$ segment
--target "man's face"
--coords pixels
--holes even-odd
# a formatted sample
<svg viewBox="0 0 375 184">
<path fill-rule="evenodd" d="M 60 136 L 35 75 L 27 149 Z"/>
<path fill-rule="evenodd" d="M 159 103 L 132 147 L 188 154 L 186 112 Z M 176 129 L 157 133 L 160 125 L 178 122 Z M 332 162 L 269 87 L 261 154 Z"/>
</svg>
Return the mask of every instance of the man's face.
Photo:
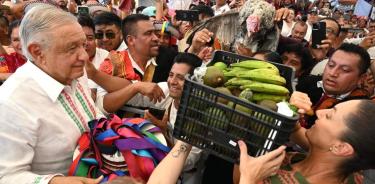
<svg viewBox="0 0 375 184">
<path fill-rule="evenodd" d="M 327 39 L 331 40 L 333 44 L 334 43 L 335 43 L 339 30 L 339 28 L 336 22 L 335 22 L 331 20 L 324 20 L 324 21 L 326 24 L 326 35 Z"/>
<path fill-rule="evenodd" d="M 323 86 L 325 91 L 330 95 L 341 95 L 349 92 L 355 89 L 360 80 L 362 79 L 363 75 L 360 75 L 359 65 L 360 63 L 360 57 L 355 54 L 345 52 L 341 50 L 338 50 L 332 55 L 325 68 L 323 74 Z"/>
<path fill-rule="evenodd" d="M 95 56 L 96 52 L 96 45 L 94 31 L 89 27 L 83 26 L 85 27 L 82 27 L 83 30 L 86 36 L 87 41 L 86 48 L 86 52 L 88 53 L 89 57 L 89 58 L 93 58 Z"/>
<path fill-rule="evenodd" d="M 181 97 L 185 79 L 185 76 L 189 73 L 190 69 L 190 66 L 184 63 L 175 63 L 172 67 L 167 81 L 170 94 L 170 96 L 174 99 L 180 99 L 180 97 Z"/>
<path fill-rule="evenodd" d="M 294 27 L 293 31 L 292 29 L 292 36 L 291 34 L 292 38 L 293 38 L 297 39 L 301 41 L 303 40 L 306 34 L 307 30 L 307 26 L 303 26 L 299 24 L 297 24 Z"/>
<path fill-rule="evenodd" d="M 71 23 L 54 29 L 51 35 L 53 39 L 49 43 L 48 48 L 41 47 L 40 56 L 36 58 L 35 64 L 53 78 L 61 83 L 65 85 L 70 85 L 73 80 L 83 76 L 84 72 L 84 67 L 89 58 L 87 53 L 85 49 L 86 47 L 86 37 L 83 31 L 81 26 L 77 23 Z"/>
<path fill-rule="evenodd" d="M 216 0 L 216 5 L 221 6 L 225 5 L 226 1 L 224 0 Z"/>
<path fill-rule="evenodd" d="M 296 77 L 298 77 L 300 76 L 302 72 L 301 67 L 302 67 L 301 58 L 296 55 L 295 53 L 291 52 L 284 52 L 281 57 L 284 65 L 290 66 L 291 67 L 295 69 Z"/>
<path fill-rule="evenodd" d="M 129 49 L 130 47 L 134 48 L 135 52 L 136 52 L 144 56 L 154 57 L 158 55 L 159 45 L 159 40 L 157 36 L 155 34 L 155 29 L 153 23 L 150 21 L 139 21 L 136 26 L 137 26 L 136 32 L 135 35 L 130 35 L 128 36 L 133 38 L 129 39 L 128 38 Z"/>
<path fill-rule="evenodd" d="M 119 29 L 116 25 L 112 24 L 113 25 L 95 25 L 95 31 L 98 47 L 104 49 L 108 51 L 116 50 L 120 45 L 123 39 L 122 38 L 122 34 L 120 28 Z"/>
<path fill-rule="evenodd" d="M 182 21 L 181 25 L 179 26 L 179 30 L 182 35 L 183 35 L 189 30 L 193 27 L 191 23 L 188 21 Z"/>
<path fill-rule="evenodd" d="M 312 24 L 314 24 L 318 22 L 319 20 L 319 18 L 316 12 L 312 12 L 308 14 L 308 21 Z"/>
<path fill-rule="evenodd" d="M 163 46 L 169 47 L 170 43 L 171 35 L 170 33 L 164 33 L 164 35 L 162 35 L 160 31 L 156 30 L 155 33 L 159 40 L 159 44 Z"/>
<path fill-rule="evenodd" d="M 55 0 L 55 2 L 58 6 L 62 8 L 66 8 L 67 4 L 67 0 Z"/>
<path fill-rule="evenodd" d="M 375 22 L 370 22 L 368 28 L 369 32 L 374 32 L 375 30 Z"/>
<path fill-rule="evenodd" d="M 19 31 L 19 27 L 17 27 L 13 29 L 11 35 L 11 44 L 12 48 L 16 51 L 16 53 L 23 55 L 22 52 L 22 47 L 20 42 Z"/>
</svg>

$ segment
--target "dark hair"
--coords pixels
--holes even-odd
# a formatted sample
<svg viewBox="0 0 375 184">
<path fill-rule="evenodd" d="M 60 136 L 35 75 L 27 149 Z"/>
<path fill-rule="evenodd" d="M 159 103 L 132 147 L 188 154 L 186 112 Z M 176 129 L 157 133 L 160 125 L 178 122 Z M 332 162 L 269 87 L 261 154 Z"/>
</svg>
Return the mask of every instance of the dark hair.
<svg viewBox="0 0 375 184">
<path fill-rule="evenodd" d="M 114 25 L 120 29 L 121 27 L 121 21 L 120 17 L 119 17 L 115 14 L 111 12 L 102 12 L 94 17 L 93 22 L 94 20 L 94 25 Z"/>
<path fill-rule="evenodd" d="M 365 74 L 370 66 L 371 61 L 370 56 L 367 51 L 363 48 L 355 44 L 343 43 L 340 47 L 335 50 L 331 56 L 337 51 L 339 50 L 343 51 L 347 53 L 351 53 L 356 55 L 359 56 L 359 62 L 360 62 L 358 67 L 360 71 L 360 74 Z"/>
<path fill-rule="evenodd" d="M 304 27 L 308 27 L 307 26 L 306 22 L 302 21 L 297 21 L 293 27 L 293 29 L 294 29 L 296 25 L 300 25 Z"/>
<path fill-rule="evenodd" d="M 286 52 L 291 53 L 293 53 L 301 59 L 301 64 L 302 76 L 304 75 L 308 75 L 313 67 L 315 63 L 313 58 L 309 50 L 301 44 L 299 43 L 295 44 L 289 44 L 285 45 L 283 51 L 280 55 L 281 55 Z"/>
<path fill-rule="evenodd" d="M 344 176 L 345 178 L 351 174 L 358 171 L 363 170 L 371 169 L 375 168 L 375 159 L 374 155 L 375 151 L 375 134 L 374 135 L 375 129 L 375 116 L 373 116 L 375 113 L 375 103 L 370 100 L 359 100 L 359 104 L 357 108 L 353 109 L 353 112 L 346 116 L 345 123 L 347 128 L 341 137 L 342 140 L 350 144 L 353 148 L 355 152 L 353 157 L 345 161 L 338 167 L 340 175 Z"/>
<path fill-rule="evenodd" d="M 88 27 L 92 29 L 93 31 L 94 33 L 95 31 L 95 26 L 93 20 L 89 17 L 91 16 L 85 15 L 78 15 L 77 18 L 79 24 L 83 27 Z"/>
<path fill-rule="evenodd" d="M 204 5 L 200 4 L 198 5 L 194 7 L 193 6 L 191 10 L 195 10 L 199 11 L 199 14 L 202 14 L 206 16 L 213 17 L 214 15 L 214 11 L 211 7 Z"/>
<path fill-rule="evenodd" d="M 1 15 L 0 16 L 0 23 L 1 27 L 8 27 L 9 25 L 9 21 L 5 16 Z"/>
<path fill-rule="evenodd" d="M 253 55 L 259 54 L 264 55 L 265 60 L 268 61 L 276 63 L 282 64 L 282 59 L 280 55 L 276 52 L 271 51 L 267 50 L 263 50 L 265 51 L 258 51 Z"/>
<path fill-rule="evenodd" d="M 145 6 L 140 6 L 136 8 L 136 13 L 139 14 L 147 7 Z"/>
<path fill-rule="evenodd" d="M 341 27 L 339 23 L 338 24 L 337 20 L 334 20 L 336 19 L 329 17 L 327 17 L 320 20 L 321 21 L 327 20 L 335 22 L 338 27 L 338 32 L 337 30 L 336 36 L 340 36 L 339 35 L 341 31 Z"/>
<path fill-rule="evenodd" d="M 16 20 L 14 21 L 9 24 L 8 32 L 9 36 L 9 38 L 12 33 L 13 29 L 14 29 L 20 26 L 21 22 L 21 20 Z"/>
<path fill-rule="evenodd" d="M 174 59 L 174 63 L 178 63 L 179 64 L 183 63 L 189 65 L 191 67 L 189 73 L 189 74 L 193 74 L 195 68 L 201 66 L 202 64 L 202 60 L 197 56 L 193 54 L 189 53 L 178 53 L 178 54 Z"/>
<path fill-rule="evenodd" d="M 136 34 L 136 30 L 138 29 L 136 25 L 139 21 L 148 21 L 150 20 L 149 16 L 141 14 L 133 14 L 128 16 L 122 21 L 122 25 L 121 29 L 123 34 L 123 38 L 126 44 L 128 44 L 127 41 L 127 36 L 130 35 L 134 35 Z"/>
</svg>

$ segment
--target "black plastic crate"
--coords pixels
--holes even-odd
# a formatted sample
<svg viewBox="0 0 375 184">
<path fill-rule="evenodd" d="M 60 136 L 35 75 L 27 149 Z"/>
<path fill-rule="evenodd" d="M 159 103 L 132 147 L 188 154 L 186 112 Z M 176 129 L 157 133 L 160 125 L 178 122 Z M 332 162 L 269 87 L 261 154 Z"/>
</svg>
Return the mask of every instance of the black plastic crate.
<svg viewBox="0 0 375 184">
<path fill-rule="evenodd" d="M 212 59 L 209 65 L 212 65 L 217 62 L 223 62 L 227 64 L 228 66 L 233 63 L 237 63 L 246 60 L 259 60 L 257 59 L 245 56 L 235 54 L 230 52 L 223 51 L 219 50 L 221 51 L 215 51 Z M 277 67 L 279 69 L 280 75 L 286 79 L 286 88 L 292 93 L 294 90 L 292 83 L 294 79 L 295 73 L 293 68 L 288 66 L 277 63 L 266 61 L 270 63 L 271 63 Z"/>
<path fill-rule="evenodd" d="M 299 116 L 292 117 L 288 117 L 264 108 L 258 105 L 241 99 L 236 97 L 217 92 L 215 89 L 186 78 L 174 129 L 174 137 L 218 156 L 233 163 L 237 163 L 239 156 L 239 150 L 236 142 L 241 139 L 247 144 L 250 155 L 255 156 L 262 155 L 270 151 L 287 142 L 290 134 L 294 128 Z M 274 63 L 279 69 L 287 81 L 294 76 L 294 71 L 289 67 Z M 220 51 L 215 53 L 213 63 L 216 58 L 228 57 L 231 53 Z M 222 61 L 228 64 L 252 58 L 243 57 L 243 59 L 234 60 L 222 59 L 216 61 Z M 230 105 L 226 105 L 217 101 L 220 99 L 228 101 Z M 238 57 L 239 55 L 232 54 Z"/>
</svg>

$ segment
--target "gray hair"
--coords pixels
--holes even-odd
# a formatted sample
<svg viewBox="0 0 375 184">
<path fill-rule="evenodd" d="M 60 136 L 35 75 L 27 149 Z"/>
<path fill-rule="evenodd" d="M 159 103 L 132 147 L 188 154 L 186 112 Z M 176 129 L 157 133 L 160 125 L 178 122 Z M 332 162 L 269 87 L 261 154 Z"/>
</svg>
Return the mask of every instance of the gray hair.
<svg viewBox="0 0 375 184">
<path fill-rule="evenodd" d="M 51 5 L 43 4 L 44 5 L 39 5 L 32 8 L 27 12 L 22 21 L 19 29 L 22 48 L 23 53 L 29 60 L 34 61 L 34 59 L 27 49 L 31 43 L 36 42 L 40 44 L 44 48 L 48 47 L 49 43 L 53 40 L 51 33 L 55 30 L 54 29 L 68 24 L 77 23 L 77 19 L 71 14 Z"/>
</svg>

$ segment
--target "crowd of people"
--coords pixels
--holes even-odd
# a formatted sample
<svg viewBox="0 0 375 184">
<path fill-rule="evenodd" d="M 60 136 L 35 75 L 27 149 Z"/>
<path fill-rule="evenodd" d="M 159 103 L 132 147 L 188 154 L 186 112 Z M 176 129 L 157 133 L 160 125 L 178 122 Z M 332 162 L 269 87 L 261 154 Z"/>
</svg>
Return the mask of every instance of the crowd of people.
<svg viewBox="0 0 375 184">
<path fill-rule="evenodd" d="M 375 148 L 370 145 L 375 145 L 375 97 L 375 21 L 370 16 L 357 16 L 354 9 L 360 0 L 317 0 L 313 1 L 297 0 L 168 0 L 140 1 L 128 0 L 119 1 L 73 0 L 14 1 L 2 0 L 0 7 L 0 142 L 3 147 L 0 152 L 0 184 L 63 184 L 68 183 L 94 184 L 103 182 L 103 177 L 93 178 L 67 175 L 79 137 L 90 130 L 88 122 L 115 114 L 121 117 L 141 117 L 148 120 L 162 131 L 162 138 L 171 150 L 152 172 L 147 181 L 129 176 L 121 176 L 105 183 L 184 183 L 188 184 L 209 183 L 375 183 Z M 215 50 L 224 50 L 266 61 L 282 64 L 294 68 L 293 89 L 289 102 L 297 107 L 300 117 L 289 139 L 294 148 L 284 146 L 257 158 L 249 156 L 246 144 L 239 139 L 238 146 L 241 153 L 238 165 L 208 154 L 203 150 L 173 138 L 173 130 L 177 116 L 186 76 L 193 74 L 195 69 L 210 62 Z M 200 15 L 193 20 L 180 20 L 176 15 L 176 10 L 192 10 Z M 325 38 L 315 45 L 315 25 L 324 22 Z M 236 25 L 246 29 L 245 33 L 235 33 L 235 39 L 227 41 Z M 150 109 L 164 109 L 164 114 L 158 118 Z M 252 10 L 254 4 L 265 8 L 258 10 Z M 204 26 L 206 22 L 214 22 L 215 27 Z M 271 22 L 261 22 L 271 16 Z M 234 19 L 242 24 L 224 20 Z"/>
</svg>

